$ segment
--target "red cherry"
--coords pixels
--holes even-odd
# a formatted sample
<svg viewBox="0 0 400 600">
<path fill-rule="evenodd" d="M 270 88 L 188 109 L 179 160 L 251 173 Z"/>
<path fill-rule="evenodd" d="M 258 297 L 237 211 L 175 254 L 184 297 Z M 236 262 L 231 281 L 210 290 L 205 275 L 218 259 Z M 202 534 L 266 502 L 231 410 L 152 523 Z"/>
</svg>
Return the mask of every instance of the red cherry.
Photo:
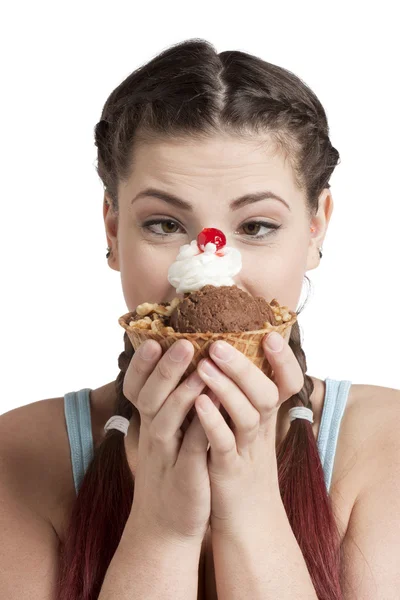
<svg viewBox="0 0 400 600">
<path fill-rule="evenodd" d="M 203 230 L 198 234 L 197 239 L 197 244 L 200 250 L 204 252 L 206 244 L 211 242 L 215 244 L 217 252 L 226 245 L 226 238 L 223 232 L 216 228 L 203 228 Z"/>
</svg>

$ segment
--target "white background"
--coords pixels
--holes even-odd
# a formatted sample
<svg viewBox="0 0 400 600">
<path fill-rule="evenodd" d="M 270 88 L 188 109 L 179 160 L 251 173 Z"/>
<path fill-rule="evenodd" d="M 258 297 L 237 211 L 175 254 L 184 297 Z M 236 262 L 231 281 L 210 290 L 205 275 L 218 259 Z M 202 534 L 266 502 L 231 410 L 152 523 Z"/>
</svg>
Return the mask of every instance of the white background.
<svg viewBox="0 0 400 600">
<path fill-rule="evenodd" d="M 192 37 L 206 38 L 220 51 L 236 48 L 293 71 L 314 90 L 327 111 L 332 143 L 338 150 L 342 160 L 330 180 L 335 204 L 320 268 L 308 273 L 314 290 L 300 318 L 309 374 L 400 389 L 398 264 L 399 258 L 399 163 L 398 72 L 399 40 L 394 2 L 330 4 L 318 2 L 247 2 L 235 8 L 230 4 L 112 2 L 12 3 L 2 15 L 1 170 L 1 228 L 2 240 L 1 345 L 2 388 L 0 412 L 86 387 L 97 388 L 118 376 L 118 355 L 123 349 L 123 333 L 117 318 L 127 312 L 118 273 L 109 268 L 105 257 L 107 244 L 102 214 L 104 190 L 95 170 L 96 153 L 93 130 L 109 93 L 131 72 L 170 45 Z"/>
</svg>

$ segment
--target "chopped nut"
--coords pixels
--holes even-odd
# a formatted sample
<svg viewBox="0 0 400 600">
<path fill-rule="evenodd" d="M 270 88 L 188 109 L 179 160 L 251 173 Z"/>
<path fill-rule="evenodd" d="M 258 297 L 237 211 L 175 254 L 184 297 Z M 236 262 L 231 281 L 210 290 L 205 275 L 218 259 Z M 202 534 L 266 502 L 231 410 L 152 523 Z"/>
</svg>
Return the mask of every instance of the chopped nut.
<svg viewBox="0 0 400 600">
<path fill-rule="evenodd" d="M 136 314 L 140 315 L 141 316 L 147 315 L 151 312 L 153 311 L 153 306 L 155 306 L 151 303 L 145 302 L 147 303 L 143 303 L 137 306 L 136 310 Z"/>
<path fill-rule="evenodd" d="M 181 300 L 179 297 L 175 297 L 171 302 L 170 304 L 170 308 L 173 310 L 180 304 Z"/>
<path fill-rule="evenodd" d="M 148 303 L 150 302 L 143 303 L 137 306 L 136 310 L 136 314 L 142 316 L 147 315 L 151 313 L 155 313 L 157 315 L 170 316 L 176 306 L 180 303 L 181 299 L 177 297 L 172 300 L 170 304 L 166 306 L 156 303 Z"/>
<path fill-rule="evenodd" d="M 161 315 L 166 316 L 168 313 L 168 307 L 158 304 L 155 304 L 154 307 L 154 311 L 159 315 Z"/>
<path fill-rule="evenodd" d="M 167 334 L 171 334 L 175 333 L 175 331 L 172 327 L 168 326 L 167 326 L 163 332 L 163 333 Z"/>
<path fill-rule="evenodd" d="M 161 332 L 164 328 L 164 326 L 161 320 L 159 319 L 157 319 L 151 323 L 151 330 L 155 332 Z"/>
<path fill-rule="evenodd" d="M 145 317 L 145 318 L 135 321 L 131 321 L 130 326 L 141 329 L 149 329 L 150 327 L 151 320 L 149 317 Z"/>
<path fill-rule="evenodd" d="M 155 308 L 156 312 L 164 316 L 170 316 L 174 310 L 176 306 L 181 302 L 180 298 L 176 297 L 171 302 L 168 306 L 156 305 Z"/>
</svg>

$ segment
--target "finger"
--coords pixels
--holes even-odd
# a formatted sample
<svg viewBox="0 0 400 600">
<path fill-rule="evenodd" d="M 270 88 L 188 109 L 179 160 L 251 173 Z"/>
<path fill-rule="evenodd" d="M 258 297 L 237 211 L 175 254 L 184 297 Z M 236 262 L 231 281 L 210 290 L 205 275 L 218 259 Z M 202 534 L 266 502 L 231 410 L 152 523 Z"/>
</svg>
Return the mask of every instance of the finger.
<svg viewBox="0 0 400 600">
<path fill-rule="evenodd" d="M 172 391 L 177 387 L 183 374 L 190 363 L 193 356 L 194 350 L 192 343 L 185 339 L 180 339 L 173 344 L 157 362 L 152 372 L 146 380 L 138 396 L 138 409 L 144 422 L 151 422 Z"/>
<path fill-rule="evenodd" d="M 267 342 L 271 335 L 265 336 L 263 340 L 263 346 L 267 359 L 271 366 L 274 372 L 274 381 L 278 389 L 279 395 L 279 405 L 286 401 L 294 395 L 301 391 L 304 385 L 304 374 L 302 369 L 288 342 L 278 333 L 274 332 L 281 343 L 281 350 L 274 351 L 268 347 Z"/>
<path fill-rule="evenodd" d="M 241 390 L 241 389 L 210 360 L 206 358 L 199 366 L 199 373 L 200 375 L 217 396 L 227 411 L 233 423 L 234 434 L 236 439 L 236 449 L 240 453 L 257 438 L 260 426 L 260 414 Z M 211 378 L 203 369 L 204 363 L 212 367 L 213 376 Z"/>
<path fill-rule="evenodd" d="M 159 410 L 152 421 L 149 430 L 152 436 L 160 440 L 166 445 L 174 438 L 179 441 L 182 437 L 182 433 L 178 437 L 177 435 L 197 397 L 204 389 L 206 385 L 195 370 L 191 375 L 184 380 L 169 396 Z"/>
<path fill-rule="evenodd" d="M 184 434 L 185 433 L 189 426 L 192 420 L 197 413 L 196 414 L 196 409 L 193 402 L 193 404 L 186 417 L 181 427 L 182 430 Z M 207 387 L 206 386 L 203 390 L 199 390 L 201 391 L 205 394 L 206 394 L 211 398 L 218 408 L 220 407 L 220 403 L 216 398 L 215 393 Z M 222 410 L 224 410 L 223 407 Z"/>
<path fill-rule="evenodd" d="M 184 435 L 179 451 L 176 463 L 177 467 L 183 466 L 185 462 L 185 469 L 191 463 L 195 469 L 202 465 L 207 469 L 207 453 L 209 442 L 206 434 L 197 414 L 195 414 L 187 430 Z"/>
<path fill-rule="evenodd" d="M 232 456 L 237 458 L 237 449 L 235 435 L 227 424 L 223 416 L 214 403 L 207 395 L 201 394 L 197 399 L 195 405 L 198 417 L 204 430 L 210 445 L 211 459 L 217 467 L 219 465 L 222 469 L 225 464 L 232 464 Z"/>
<path fill-rule="evenodd" d="M 279 408 L 279 393 L 275 384 L 265 373 L 240 351 L 233 347 L 227 342 L 219 341 L 210 346 L 210 356 L 213 362 L 217 365 L 218 371 L 224 373 L 229 379 L 234 382 L 251 404 L 251 405 L 260 415 L 260 424 L 263 425 L 269 421 L 271 414 L 276 413 Z M 229 349 L 230 356 L 220 357 L 216 352 L 221 343 L 224 349 Z M 235 425 L 239 426 L 241 422 L 236 420 Z M 227 409 L 232 419 L 235 420 L 233 415 Z M 225 402 L 221 399 L 223 406 Z"/>
<path fill-rule="evenodd" d="M 157 341 L 150 339 L 141 344 L 134 354 L 130 362 L 124 378 L 123 389 L 124 396 L 136 407 L 139 393 L 143 387 L 147 379 L 153 371 L 156 363 L 160 358 L 162 354 L 162 349 L 160 345 Z"/>
</svg>

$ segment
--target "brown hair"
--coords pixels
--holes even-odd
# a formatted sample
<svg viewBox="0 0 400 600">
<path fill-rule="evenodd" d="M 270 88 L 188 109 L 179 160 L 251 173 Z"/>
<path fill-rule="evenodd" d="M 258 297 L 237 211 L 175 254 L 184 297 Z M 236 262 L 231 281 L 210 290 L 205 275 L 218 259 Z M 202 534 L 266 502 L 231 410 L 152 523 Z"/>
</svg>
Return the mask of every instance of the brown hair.
<svg viewBox="0 0 400 600">
<path fill-rule="evenodd" d="M 330 186 L 328 182 L 339 159 L 338 151 L 331 145 L 326 115 L 318 98 L 304 82 L 289 71 L 241 51 L 217 52 L 211 44 L 203 40 L 193 39 L 172 46 L 129 75 L 108 97 L 95 130 L 95 142 L 98 149 L 98 173 L 115 210 L 118 215 L 118 185 L 128 180 L 132 172 L 134 146 L 141 141 L 168 139 L 206 139 L 224 132 L 252 140 L 260 133 L 268 133 L 290 162 L 299 189 L 303 190 L 310 219 L 317 211 L 319 193 Z M 60 549 L 61 561 L 58 600 L 93 600 L 98 597 L 106 572 L 119 543 L 132 506 L 134 491 L 134 477 L 127 462 L 123 432 L 110 430 L 96 451 L 83 480 L 73 509 L 65 543 Z M 340 581 L 340 540 L 311 423 L 304 419 L 295 419 L 277 452 L 280 491 L 289 521 L 302 552 L 319 599 L 342 600 Z M 306 357 L 301 345 L 299 322 L 292 327 L 290 345 L 304 373 L 304 388 L 289 400 L 292 406 L 311 406 L 310 398 L 314 388 L 312 379 L 307 373 Z M 123 394 L 124 377 L 134 350 L 125 332 L 124 339 L 125 348 L 118 360 L 120 372 L 115 382 L 117 397 L 114 413 L 130 419 L 135 408 Z"/>
</svg>

